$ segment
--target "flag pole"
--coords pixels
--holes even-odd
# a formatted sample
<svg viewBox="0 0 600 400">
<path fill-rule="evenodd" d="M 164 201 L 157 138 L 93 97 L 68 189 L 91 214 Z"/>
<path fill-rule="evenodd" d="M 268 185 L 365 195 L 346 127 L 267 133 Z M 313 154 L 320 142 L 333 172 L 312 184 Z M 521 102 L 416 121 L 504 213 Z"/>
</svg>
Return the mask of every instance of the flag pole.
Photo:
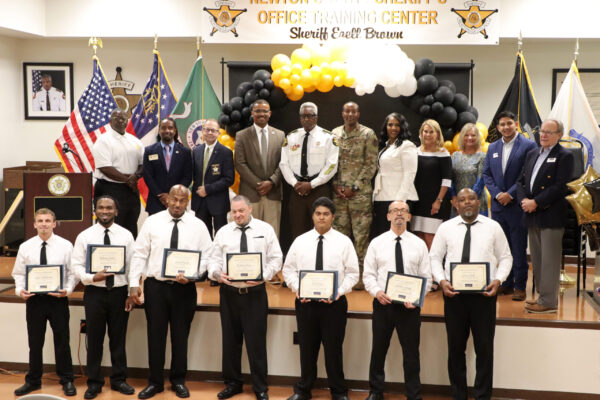
<svg viewBox="0 0 600 400">
<path fill-rule="evenodd" d="M 197 36 L 196 41 L 197 58 L 199 58 L 201 54 L 200 48 L 200 44 L 202 40 L 201 37 L 202 36 Z"/>
<path fill-rule="evenodd" d="M 158 49 L 158 34 L 155 34 L 154 37 L 154 50 L 157 51 Z"/>
<path fill-rule="evenodd" d="M 577 66 L 577 62 L 579 54 L 579 38 L 576 39 L 576 44 L 574 54 L 574 62 Z"/>
<path fill-rule="evenodd" d="M 518 53 L 521 53 L 522 51 L 523 39 L 522 35 L 522 31 L 520 29 L 519 33 L 518 42 Z"/>
</svg>

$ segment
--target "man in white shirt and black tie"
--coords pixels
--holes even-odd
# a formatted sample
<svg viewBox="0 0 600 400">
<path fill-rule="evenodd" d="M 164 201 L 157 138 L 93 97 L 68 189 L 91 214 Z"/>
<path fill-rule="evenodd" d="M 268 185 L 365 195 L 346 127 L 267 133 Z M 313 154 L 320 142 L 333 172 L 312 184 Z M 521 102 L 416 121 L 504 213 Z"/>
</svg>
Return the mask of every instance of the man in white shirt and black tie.
<svg viewBox="0 0 600 400">
<path fill-rule="evenodd" d="M 392 335 L 395 328 L 402 348 L 405 385 L 405 393 L 408 400 L 417 400 L 422 398 L 420 392 L 420 359 L 419 350 L 421 321 L 419 308 L 409 302 L 399 303 L 392 303 L 392 299 L 385 292 L 389 272 L 419 276 L 426 278 L 426 293 L 431 285 L 431 269 L 427 246 L 423 240 L 406 230 L 406 226 L 411 217 L 409 207 L 404 201 L 394 201 L 389 205 L 387 218 L 390 222 L 390 230 L 373 239 L 368 248 L 364 262 L 363 280 L 367 291 L 373 296 L 372 337 L 372 349 L 369 373 L 370 393 L 366 400 L 383 400 L 385 379 L 384 364 Z"/>
<path fill-rule="evenodd" d="M 281 268 L 282 262 L 282 254 L 278 240 L 274 230 L 270 224 L 252 217 L 252 207 L 249 199 L 239 194 L 231 200 L 231 211 L 233 221 L 221 228 L 216 234 L 208 266 L 208 277 L 223 283 L 220 287 L 220 311 L 222 331 L 222 369 L 226 388 L 216 396 L 220 399 L 226 399 L 242 392 L 241 356 L 243 340 L 245 338 L 254 392 L 258 400 L 268 400 L 266 339 L 267 325 L 268 303 L 265 283 L 274 277 Z M 227 274 L 227 255 L 231 253 L 261 252 L 262 256 L 262 281 L 232 281 L 233 277 Z"/>
<path fill-rule="evenodd" d="M 134 241 L 132 233 L 114 222 L 118 211 L 118 205 L 115 199 L 108 195 L 103 195 L 95 199 L 94 206 L 97 223 L 81 232 L 76 239 L 71 259 L 72 269 L 84 285 L 84 304 L 87 329 L 87 389 L 84 395 L 84 399 L 94 399 L 101 391 L 104 384 L 104 378 L 101 374 L 101 365 L 105 333 L 108 327 L 109 344 L 111 356 L 112 374 L 110 378 L 111 389 L 127 395 L 134 394 L 134 389 L 127 383 L 126 336 L 129 313 L 133 305 L 127 302 L 128 297 L 127 278 Z M 125 246 L 125 274 L 106 273 L 106 269 L 93 273 L 85 271 L 89 245 L 116 245 Z"/>
<path fill-rule="evenodd" d="M 15 294 L 26 300 L 26 315 L 29 349 L 29 370 L 25 377 L 25 384 L 14 391 L 16 396 L 21 396 L 41 388 L 41 381 L 43 370 L 43 348 L 47 323 L 49 321 L 53 332 L 56 366 L 56 371 L 66 396 L 76 396 L 76 389 L 73 383 L 72 361 L 70 346 L 68 296 L 77 284 L 77 280 L 70 267 L 70 261 L 73 246 L 69 241 L 53 233 L 56 223 L 56 217 L 53 211 L 47 208 L 39 208 L 34 215 L 34 226 L 38 234 L 21 244 L 19 248 L 12 273 L 15 283 Z M 30 293 L 26 288 L 27 265 L 63 265 L 63 289 L 45 294 Z"/>
<path fill-rule="evenodd" d="M 457 208 L 458 216 L 441 224 L 434 238 L 430 252 L 433 276 L 443 290 L 445 322 L 448 340 L 448 369 L 453 399 L 467 400 L 467 381 L 465 352 L 470 330 L 473 335 L 473 340 L 476 356 L 475 399 L 490 399 L 492 395 L 494 338 L 496 321 L 496 304 L 498 287 L 508 277 L 512 264 L 512 257 L 507 239 L 499 223 L 478 213 L 480 203 L 476 193 L 472 189 L 464 188 L 457 195 Z M 469 263 L 467 262 L 489 263 L 489 283 L 481 293 L 457 293 L 451 283 L 451 266 L 452 262 Z"/>
<path fill-rule="evenodd" d="M 317 361 L 321 342 L 323 345 L 329 386 L 333 400 L 347 400 L 347 386 L 344 378 L 342 350 L 346 327 L 348 306 L 345 294 L 351 292 L 359 277 L 358 258 L 350 238 L 333 229 L 332 226 L 335 214 L 335 205 L 329 198 L 321 197 L 313 202 L 313 217 L 314 228 L 296 238 L 289 249 L 283 270 L 284 279 L 290 289 L 297 293 L 295 304 L 300 351 L 301 379 L 294 386 L 294 394 L 287 400 L 306 400 L 311 398 L 311 390 L 317 375 Z M 333 300 L 323 300 L 315 301 L 299 297 L 299 270 L 317 270 L 337 271 L 338 277 L 337 298 Z"/>
<path fill-rule="evenodd" d="M 138 398 L 147 399 L 164 390 L 164 369 L 167 329 L 171 330 L 171 355 L 170 380 L 173 390 L 178 397 L 185 398 L 190 396 L 189 391 L 185 384 L 189 330 L 194 317 L 197 304 L 197 295 L 195 282 L 187 279 L 180 273 L 175 279 L 162 277 L 164 249 L 194 250 L 202 252 L 199 276 L 206 270 L 206 258 L 211 245 L 210 235 L 204 223 L 186 210 L 190 194 L 189 189 L 181 185 L 175 185 L 170 189 L 167 209 L 147 218 L 134 245 L 134 252 L 129 273 L 130 301 L 142 305 L 140 283 L 141 274 L 147 277 L 144 283 L 144 294 L 147 325 L 149 367 L 150 373 L 148 386 L 138 394 Z"/>
</svg>

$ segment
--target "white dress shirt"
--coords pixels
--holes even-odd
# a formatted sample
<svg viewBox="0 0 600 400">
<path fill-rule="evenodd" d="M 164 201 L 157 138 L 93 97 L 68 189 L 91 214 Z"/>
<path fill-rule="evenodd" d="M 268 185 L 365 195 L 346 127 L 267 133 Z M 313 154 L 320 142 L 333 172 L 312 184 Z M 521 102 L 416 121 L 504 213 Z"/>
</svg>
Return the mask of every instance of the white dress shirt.
<svg viewBox="0 0 600 400">
<path fill-rule="evenodd" d="M 363 281 L 366 289 L 374 298 L 379 291 L 385 291 L 388 276 L 388 272 L 396 272 L 395 252 L 396 240 L 397 236 L 391 229 L 373 239 L 369 245 L 364 261 Z M 404 231 L 400 237 L 404 274 L 419 276 L 426 278 L 426 291 L 429 291 L 431 286 L 431 269 L 428 251 L 427 247 L 424 241 L 408 231 Z"/>
<path fill-rule="evenodd" d="M 276 235 L 270 224 L 252 217 L 247 226 L 249 227 L 245 232 L 247 240 L 248 252 L 258 252 L 262 253 L 263 268 L 263 279 L 267 281 L 271 280 L 282 267 L 283 257 L 281 249 Z M 208 266 L 208 274 L 209 278 L 218 281 L 222 273 L 226 271 L 226 259 L 227 253 L 240 253 L 240 247 L 241 231 L 235 222 L 231 222 L 219 229 L 215 237 L 213 245 L 210 254 Z M 239 287 L 249 287 L 245 282 L 232 282 L 232 286 Z"/>
<path fill-rule="evenodd" d="M 46 251 L 47 265 L 63 265 L 63 289 L 66 290 L 68 295 L 72 293 L 78 281 L 70 266 L 71 256 L 73 246 L 69 241 L 53 233 L 46 242 Z M 43 241 L 40 237 L 36 235 L 20 245 L 16 258 L 12 274 L 15 281 L 15 294 L 20 295 L 22 290 L 25 290 L 26 282 L 26 265 L 40 265 L 40 255 Z"/>
<path fill-rule="evenodd" d="M 312 189 L 321 185 L 332 179 L 337 172 L 339 149 L 333 142 L 334 137 L 330 132 L 323 130 L 321 127 L 317 126 L 310 132 L 307 144 L 308 148 L 307 155 L 307 170 L 308 176 L 319 175 L 310 181 Z M 298 181 L 295 175 L 301 176 L 301 155 L 305 132 L 304 128 L 300 128 L 291 132 L 286 138 L 287 144 L 282 148 L 280 166 L 281 171 L 286 181 L 293 187 Z"/>
<path fill-rule="evenodd" d="M 323 270 L 338 271 L 338 295 L 343 295 L 352 291 L 353 286 L 358 282 L 359 276 L 358 258 L 351 240 L 345 235 L 333 229 L 331 229 L 324 234 L 323 245 Z M 286 283 L 293 292 L 297 292 L 299 287 L 299 270 L 315 270 L 317 248 L 320 235 L 314 228 L 296 238 L 288 251 L 283 269 L 283 275 Z"/>
<path fill-rule="evenodd" d="M 64 93 L 60 90 L 52 86 L 48 91 L 42 88 L 35 94 L 33 101 L 33 111 L 47 111 L 47 99 L 51 100 L 50 101 L 50 111 L 65 111 L 66 107 L 66 101 Z"/>
<path fill-rule="evenodd" d="M 108 126 L 107 131 L 98 138 L 94 144 L 93 149 L 93 153 L 95 165 L 94 177 L 97 179 L 102 179 L 113 182 L 117 182 L 103 174 L 99 169 L 103 167 L 113 167 L 123 174 L 131 174 L 135 173 L 139 165 L 143 165 L 144 146 L 140 140 L 133 135 L 126 132 L 122 135 L 118 133 Z"/>
<path fill-rule="evenodd" d="M 508 142 L 505 142 L 503 138 L 502 141 L 502 172 L 504 175 L 506 168 L 507 164 L 512 150 L 514 147 L 518 133 Z"/>
<path fill-rule="evenodd" d="M 499 223 L 479 214 L 471 228 L 470 262 L 490 262 L 490 281 L 497 279 L 502 282 L 507 278 L 512 266 L 513 257 L 512 257 L 507 239 Z M 438 282 L 445 280 L 450 281 L 450 262 L 461 262 L 465 234 L 467 229 L 464 221 L 460 215 L 441 224 L 436 233 L 430 251 L 430 257 L 434 279 Z M 441 264 L 445 256 L 445 265 Z"/>
<path fill-rule="evenodd" d="M 142 274 L 163 281 L 175 279 L 161 277 L 164 248 L 170 248 L 171 233 L 174 225 L 173 219 L 168 209 L 148 217 L 144 223 L 134 245 L 129 275 L 129 288 L 139 287 L 139 281 Z M 178 250 L 193 250 L 202 252 L 199 274 L 203 274 L 206 269 L 207 261 L 212 242 L 205 224 L 192 213 L 186 211 L 178 224 Z"/>
<path fill-rule="evenodd" d="M 73 250 L 71 260 L 71 268 L 81 282 L 85 285 L 91 285 L 99 287 L 106 287 L 106 280 L 95 282 L 93 281 L 94 273 L 87 273 L 86 269 L 87 249 L 89 244 L 96 245 L 104 245 L 105 227 L 98 223 L 86 229 L 77 236 Z M 118 245 L 125 246 L 126 269 L 124 274 L 114 274 L 114 287 L 127 286 L 127 277 L 133 252 L 134 239 L 130 231 L 113 222 L 109 228 L 108 237 L 109 235 L 111 245 Z"/>
<path fill-rule="evenodd" d="M 262 135 L 261 130 L 264 130 L 265 138 L 267 146 L 267 150 L 268 148 L 268 142 L 269 138 L 268 131 L 268 125 L 267 125 L 263 128 L 262 128 L 255 124 L 253 124 L 257 137 L 258 141 L 258 145 L 260 153 L 262 154 L 263 150 L 262 151 L 261 143 Z"/>
</svg>

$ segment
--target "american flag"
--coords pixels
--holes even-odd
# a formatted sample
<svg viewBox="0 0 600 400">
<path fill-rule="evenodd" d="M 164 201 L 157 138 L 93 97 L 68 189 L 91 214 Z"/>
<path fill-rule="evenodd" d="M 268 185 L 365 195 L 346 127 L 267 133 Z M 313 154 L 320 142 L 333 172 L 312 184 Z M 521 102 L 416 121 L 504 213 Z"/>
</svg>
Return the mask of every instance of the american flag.
<svg viewBox="0 0 600 400">
<path fill-rule="evenodd" d="M 40 90 L 42 86 L 41 81 L 41 71 L 39 70 L 32 70 L 32 93 L 36 93 Z"/>
<path fill-rule="evenodd" d="M 66 172 L 93 172 L 95 167 L 92 151 L 92 147 L 98 136 L 106 132 L 106 127 L 109 123 L 111 111 L 118 107 L 109 87 L 97 57 L 93 57 L 93 72 L 91 80 L 81 96 L 63 129 L 61 135 L 55 142 L 55 150 Z M 72 149 L 78 153 L 81 158 L 83 165 L 79 165 L 78 161 L 72 153 L 64 154 L 62 150 L 65 143 Z"/>
</svg>

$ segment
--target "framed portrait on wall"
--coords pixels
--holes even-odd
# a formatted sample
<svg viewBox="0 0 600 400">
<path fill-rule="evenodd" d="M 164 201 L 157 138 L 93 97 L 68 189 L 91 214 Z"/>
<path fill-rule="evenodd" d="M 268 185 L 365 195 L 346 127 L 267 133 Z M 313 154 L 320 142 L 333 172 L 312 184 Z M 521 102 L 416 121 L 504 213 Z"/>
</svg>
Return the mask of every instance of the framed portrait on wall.
<svg viewBox="0 0 600 400">
<path fill-rule="evenodd" d="M 25 119 L 56 120 L 64 119 L 69 117 L 73 109 L 73 63 L 47 63 L 23 62 L 23 69 L 24 91 L 24 103 Z"/>
</svg>

